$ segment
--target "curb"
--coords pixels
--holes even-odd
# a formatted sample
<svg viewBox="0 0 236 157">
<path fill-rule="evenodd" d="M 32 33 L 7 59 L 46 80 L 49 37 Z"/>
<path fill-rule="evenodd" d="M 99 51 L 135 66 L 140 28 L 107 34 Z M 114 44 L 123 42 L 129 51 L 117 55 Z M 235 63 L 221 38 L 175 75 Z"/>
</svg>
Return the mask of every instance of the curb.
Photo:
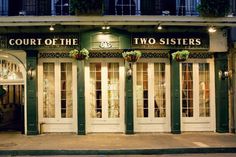
<svg viewBox="0 0 236 157">
<path fill-rule="evenodd" d="M 0 150 L 0 155 L 14 155 L 12 156 L 21 155 L 146 155 L 165 154 L 185 154 L 212 153 L 236 153 L 236 147 L 216 147 L 212 148 L 184 148 L 164 149 L 131 149 L 111 150 Z"/>
</svg>

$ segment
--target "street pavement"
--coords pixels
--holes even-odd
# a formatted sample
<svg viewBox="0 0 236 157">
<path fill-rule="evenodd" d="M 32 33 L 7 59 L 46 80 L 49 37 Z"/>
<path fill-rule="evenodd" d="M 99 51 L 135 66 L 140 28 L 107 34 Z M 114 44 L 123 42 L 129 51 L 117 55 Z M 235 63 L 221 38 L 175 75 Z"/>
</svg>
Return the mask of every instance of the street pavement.
<svg viewBox="0 0 236 157">
<path fill-rule="evenodd" d="M 70 157 L 235 157 L 236 155 L 235 153 L 212 153 L 208 154 L 204 153 L 206 154 L 170 154 L 154 155 L 73 155 L 69 156 Z M 66 155 L 53 156 L 53 155 L 51 156 L 29 156 L 32 157 L 68 157 L 68 156 L 68 155 L 64 156 Z M 28 156 L 15 156 L 18 157 L 30 157 Z"/>
<path fill-rule="evenodd" d="M 174 154 L 197 153 L 236 153 L 236 134 L 224 133 L 202 132 L 191 132 L 179 134 L 163 133 L 139 133 L 131 135 L 119 134 L 113 134 L 109 133 L 80 135 L 63 133 L 44 134 L 33 136 L 28 136 L 17 133 L 1 132 L 0 135 L 0 155 L 49 155 L 120 155 L 149 155 Z"/>
</svg>

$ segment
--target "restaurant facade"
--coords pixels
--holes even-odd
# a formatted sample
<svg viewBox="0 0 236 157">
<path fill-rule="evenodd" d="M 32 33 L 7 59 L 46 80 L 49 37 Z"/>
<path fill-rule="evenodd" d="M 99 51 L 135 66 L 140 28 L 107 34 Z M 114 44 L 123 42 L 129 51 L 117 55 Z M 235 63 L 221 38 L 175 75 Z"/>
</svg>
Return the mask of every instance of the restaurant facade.
<svg viewBox="0 0 236 157">
<path fill-rule="evenodd" d="M 40 28 L 33 28 L 31 33 L 17 31 L 13 33 L 7 32 L 0 34 L 0 83 L 2 95 L 0 99 L 1 122 L 0 130 L 17 130 L 28 135 L 32 135 L 53 132 L 68 132 L 80 134 L 107 132 L 128 134 L 154 132 L 164 132 L 179 133 L 187 131 L 229 132 L 228 78 L 226 73 L 228 69 L 228 30 L 220 29 L 213 33 L 206 32 L 207 27 L 197 26 L 190 28 L 186 26 L 177 27 L 173 26 L 166 30 L 158 31 L 152 26 L 138 26 L 133 25 L 125 27 L 115 26 L 106 31 L 101 26 L 91 27 L 83 26 L 77 31 L 71 31 L 72 25 L 69 32 L 61 29 L 54 32 L 39 31 Z M 85 48 L 89 51 L 89 59 L 80 60 L 70 57 L 69 52 L 74 49 L 80 50 Z M 138 61 L 130 63 L 122 57 L 122 53 L 136 50 L 143 54 Z M 189 58 L 184 61 L 178 61 L 172 58 L 173 52 L 184 50 L 190 51 Z"/>
</svg>

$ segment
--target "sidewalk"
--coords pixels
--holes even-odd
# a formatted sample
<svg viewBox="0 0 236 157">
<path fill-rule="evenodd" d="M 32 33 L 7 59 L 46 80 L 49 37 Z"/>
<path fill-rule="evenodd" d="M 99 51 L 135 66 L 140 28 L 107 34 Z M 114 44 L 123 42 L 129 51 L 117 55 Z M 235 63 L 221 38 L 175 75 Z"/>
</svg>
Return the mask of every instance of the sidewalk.
<svg viewBox="0 0 236 157">
<path fill-rule="evenodd" d="M 206 152 L 211 153 L 215 152 L 216 153 L 227 152 L 236 153 L 236 134 L 230 134 L 208 133 L 184 133 L 180 134 L 160 133 L 146 133 L 130 135 L 120 134 L 93 134 L 81 135 L 61 133 L 48 134 L 44 134 L 35 136 L 29 136 L 23 135 L 16 133 L 0 133 L 0 155 L 33 155 L 37 154 L 48 155 L 53 154 L 57 155 L 74 154 L 72 155 L 81 154 L 86 155 L 107 154 L 162 154 L 185 153 L 204 153 Z"/>
</svg>

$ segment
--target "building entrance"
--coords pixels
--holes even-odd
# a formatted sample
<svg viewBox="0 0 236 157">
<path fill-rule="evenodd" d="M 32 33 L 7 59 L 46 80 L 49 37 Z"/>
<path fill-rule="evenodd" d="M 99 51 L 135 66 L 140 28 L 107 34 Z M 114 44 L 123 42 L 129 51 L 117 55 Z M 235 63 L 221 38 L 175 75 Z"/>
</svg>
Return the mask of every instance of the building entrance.
<svg viewBox="0 0 236 157">
<path fill-rule="evenodd" d="M 14 61 L 11 56 L 8 55 L 3 53 L 0 57 L 0 131 L 20 131 L 24 133 L 24 98 L 24 85 L 23 72 L 22 74 L 23 68 L 21 64 Z"/>
<path fill-rule="evenodd" d="M 133 82 L 134 86 L 134 132 L 170 132 L 170 65 L 168 61 L 159 61 L 156 59 L 140 59 L 134 66 L 134 78 Z"/>
<path fill-rule="evenodd" d="M 68 60 L 64 59 L 59 60 L 57 59 L 44 59 L 39 61 L 38 69 L 39 75 L 38 85 L 39 105 L 39 120 L 40 132 L 76 132 L 76 109 L 77 111 L 76 103 L 77 99 L 76 95 L 77 91 L 76 74 L 76 64 L 69 59 Z"/>
<path fill-rule="evenodd" d="M 86 106 L 87 132 L 124 132 L 124 72 L 124 62 L 110 59 L 108 60 L 104 59 L 94 60 L 90 59 L 92 60 L 86 65 L 85 70 L 85 78 L 86 84 L 85 82 L 86 98 Z"/>
<path fill-rule="evenodd" d="M 206 61 L 200 60 L 202 61 L 195 61 L 183 63 L 180 65 L 181 71 L 180 77 L 181 83 L 181 94 L 180 92 L 181 98 L 181 131 L 214 131 L 215 125 L 215 109 L 214 90 L 215 92 L 214 85 L 214 76 L 213 61 Z"/>
</svg>

